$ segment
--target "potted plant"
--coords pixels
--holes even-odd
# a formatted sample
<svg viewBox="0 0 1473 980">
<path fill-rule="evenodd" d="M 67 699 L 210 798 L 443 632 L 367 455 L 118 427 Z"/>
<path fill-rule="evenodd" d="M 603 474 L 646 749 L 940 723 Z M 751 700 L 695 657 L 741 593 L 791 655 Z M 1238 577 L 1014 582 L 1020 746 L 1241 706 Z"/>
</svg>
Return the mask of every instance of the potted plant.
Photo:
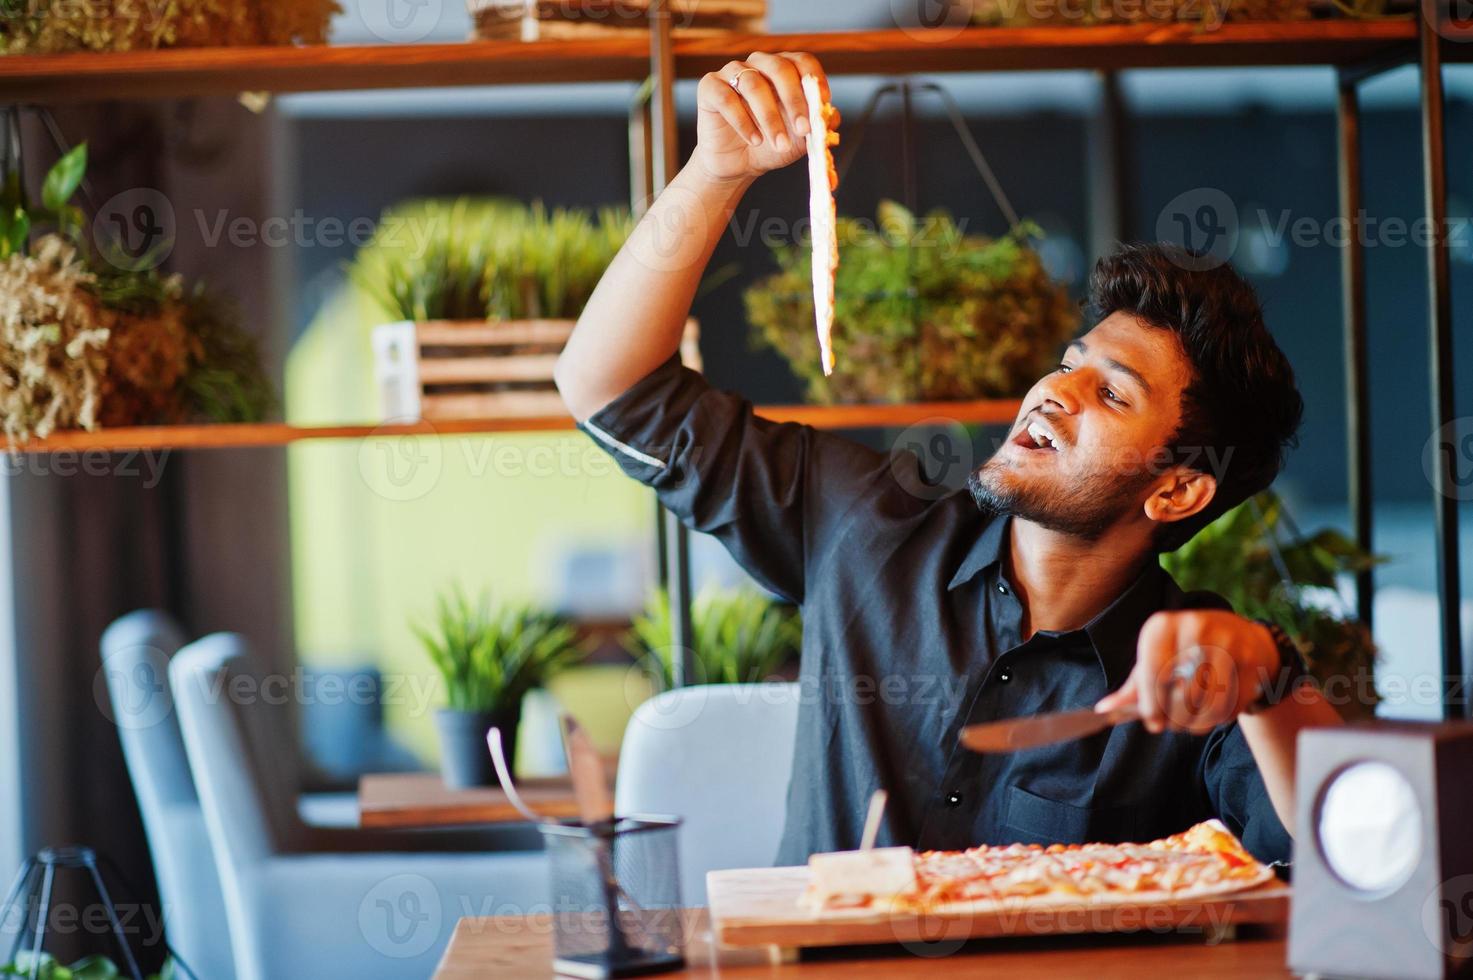
<svg viewBox="0 0 1473 980">
<path fill-rule="evenodd" d="M 823 376 L 812 340 L 813 308 L 808 248 L 781 244 L 772 249 L 780 271 L 752 285 L 745 294 L 747 316 L 758 332 L 753 342 L 776 349 L 807 384 L 809 398 L 818 403 L 899 402 L 1012 397 L 1022 394 L 1050 365 L 1079 323 L 1079 311 L 1062 286 L 1051 279 L 1027 239 L 1039 230 L 1026 222 L 998 239 L 967 235 L 945 212 L 937 210 L 919 219 L 897 203 L 881 202 L 877 224 L 843 217 L 838 222 L 840 260 L 836 275 L 833 341 L 838 367 L 829 377 Z"/>
<path fill-rule="evenodd" d="M 1162 564 L 1184 590 L 1209 590 L 1226 598 L 1241 616 L 1276 623 L 1297 643 L 1309 669 L 1333 697 L 1336 706 L 1347 721 L 1372 717 L 1378 700 L 1374 685 L 1375 644 L 1369 629 L 1346 608 L 1338 589 L 1338 577 L 1369 568 L 1381 561 L 1335 530 L 1327 528 L 1305 536 L 1293 523 L 1279 497 L 1266 491 L 1223 515 L 1175 552 L 1163 555 Z"/>
<path fill-rule="evenodd" d="M 1060 4 L 1046 6 L 1014 3 L 1007 0 L 956 0 L 974 25 L 985 27 L 1027 27 L 1034 26 L 1079 27 L 1132 24 L 1190 24 L 1205 32 L 1219 28 L 1223 22 L 1282 22 L 1307 20 L 1321 12 L 1329 14 L 1331 4 L 1350 16 L 1365 16 L 1372 11 L 1384 12 L 1387 0 L 1253 0 L 1221 6 L 1190 0 L 1171 0 L 1153 5 L 1086 4 L 1070 7 Z"/>
<path fill-rule="evenodd" d="M 382 310 L 388 322 L 374 328 L 371 341 L 384 419 L 563 415 L 565 410 L 552 378 L 552 368 L 590 294 L 633 227 L 627 210 L 546 209 L 540 202 L 525 205 L 502 198 L 411 201 L 385 212 L 373 240 L 356 255 L 348 275 Z M 687 363 L 698 366 L 693 322 L 684 349 Z"/>
<path fill-rule="evenodd" d="M 198 284 L 187 289 L 181 277 L 120 266 L 92 253 L 83 232 L 85 217 L 70 201 L 87 167 L 85 143 L 64 155 L 44 177 L 40 204 L 28 201 L 15 174 L 8 175 L 0 195 L 0 293 L 11 300 L 0 313 L 0 372 L 12 382 L 0 387 L 0 421 L 11 446 L 59 429 L 188 422 L 250 422 L 262 419 L 276 404 L 275 393 L 262 368 L 256 340 L 242 329 L 233 310 Z M 40 228 L 50 229 L 32 241 L 30 236 Z"/>
<path fill-rule="evenodd" d="M 501 730 L 507 759 L 515 760 L 516 737 L 524 694 L 581 660 L 584 653 L 573 627 L 558 616 L 515 604 L 494 609 L 485 594 L 474 603 L 458 587 L 438 598 L 435 618 L 429 625 L 411 625 L 446 686 L 447 706 L 434 715 L 441 751 L 443 779 L 452 788 L 497 784 L 485 741 L 486 732 L 493 726 Z"/>
<path fill-rule="evenodd" d="M 801 616 L 796 610 L 750 588 L 731 592 L 704 591 L 692 604 L 693 668 L 695 675 L 688 683 L 752 683 L 772 679 L 800 650 L 802 633 Z M 634 619 L 624 642 L 626 649 L 644 664 L 662 690 L 674 687 L 673 660 L 675 653 L 669 595 L 661 589 L 654 594 L 645 612 Z"/>
</svg>

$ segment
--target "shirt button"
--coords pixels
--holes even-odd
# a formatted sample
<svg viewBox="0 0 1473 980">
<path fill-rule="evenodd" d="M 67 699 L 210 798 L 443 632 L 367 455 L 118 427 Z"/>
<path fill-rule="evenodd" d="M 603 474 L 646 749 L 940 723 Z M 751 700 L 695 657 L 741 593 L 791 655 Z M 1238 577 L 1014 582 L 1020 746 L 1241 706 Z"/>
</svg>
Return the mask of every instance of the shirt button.
<svg viewBox="0 0 1473 980">
<path fill-rule="evenodd" d="M 1008 665 L 1003 665 L 998 672 L 997 679 L 1001 682 L 1005 683 L 1011 680 L 1012 674 L 1011 667 Z"/>
<path fill-rule="evenodd" d="M 999 582 L 996 587 L 998 593 L 1000 594 L 1007 595 L 1009 591 L 1006 583 Z"/>
<path fill-rule="evenodd" d="M 954 790 L 947 795 L 945 802 L 948 806 L 954 808 L 959 806 L 962 801 L 962 796 L 960 792 Z"/>
</svg>

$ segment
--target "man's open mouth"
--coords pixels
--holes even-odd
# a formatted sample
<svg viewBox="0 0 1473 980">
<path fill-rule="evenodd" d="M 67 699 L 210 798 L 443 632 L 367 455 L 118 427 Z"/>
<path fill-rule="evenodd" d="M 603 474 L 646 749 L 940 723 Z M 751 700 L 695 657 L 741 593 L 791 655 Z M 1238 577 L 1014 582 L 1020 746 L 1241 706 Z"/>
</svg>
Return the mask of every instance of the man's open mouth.
<svg viewBox="0 0 1473 980">
<path fill-rule="evenodd" d="M 1057 451 L 1064 448 L 1064 444 L 1051 428 L 1036 419 L 1031 421 L 1013 438 L 1012 442 L 1021 448 L 1031 451 Z"/>
</svg>

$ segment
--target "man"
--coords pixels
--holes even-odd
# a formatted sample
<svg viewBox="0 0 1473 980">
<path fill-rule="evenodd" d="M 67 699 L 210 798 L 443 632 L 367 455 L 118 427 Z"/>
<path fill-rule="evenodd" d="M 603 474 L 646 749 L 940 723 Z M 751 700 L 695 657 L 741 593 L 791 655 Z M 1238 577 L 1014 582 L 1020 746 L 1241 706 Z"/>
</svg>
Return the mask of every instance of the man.
<svg viewBox="0 0 1473 980">
<path fill-rule="evenodd" d="M 698 144 L 690 160 L 644 217 L 597 287 L 556 369 L 558 387 L 579 424 L 692 528 L 716 535 L 758 582 L 804 606 L 803 702 L 779 863 L 803 863 L 811 852 L 856 847 L 869 793 L 882 786 L 891 794 L 882 841 L 954 849 L 979 843 L 1148 840 L 1218 816 L 1264 861 L 1290 858 L 1295 736 L 1302 727 L 1338 723 L 1281 634 L 1235 615 L 1215 595 L 1184 595 L 1160 568 L 1157 556 L 1273 480 L 1303 411 L 1290 367 L 1265 329 L 1253 291 L 1229 269 L 1193 270 L 1187 254 L 1161 246 L 1131 246 L 1100 262 L 1090 283 L 1097 322 L 1028 393 L 1006 443 L 970 479 L 968 491 L 930 500 L 886 457 L 832 434 L 756 419 L 748 404 L 680 366 L 676 350 L 698 280 L 737 202 L 756 176 L 800 159 L 808 126 L 800 74 L 824 75 L 810 54 L 757 54 L 703 77 L 698 89 Z M 956 744 L 964 724 L 1095 705 L 1099 709 L 1137 703 L 1144 719 L 1077 741 L 1006 755 L 975 755 Z"/>
</svg>

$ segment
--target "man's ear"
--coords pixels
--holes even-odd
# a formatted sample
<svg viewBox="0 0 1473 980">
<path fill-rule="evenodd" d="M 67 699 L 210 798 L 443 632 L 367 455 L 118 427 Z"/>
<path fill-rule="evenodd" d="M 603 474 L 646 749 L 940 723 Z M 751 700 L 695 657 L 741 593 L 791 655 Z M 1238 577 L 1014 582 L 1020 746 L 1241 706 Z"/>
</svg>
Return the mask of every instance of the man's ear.
<svg viewBox="0 0 1473 980">
<path fill-rule="evenodd" d="M 1144 504 L 1145 515 L 1155 522 L 1168 523 L 1182 520 L 1200 512 L 1209 505 L 1216 495 L 1217 483 L 1215 476 L 1186 467 L 1179 466 L 1172 469 L 1155 488 Z"/>
</svg>

